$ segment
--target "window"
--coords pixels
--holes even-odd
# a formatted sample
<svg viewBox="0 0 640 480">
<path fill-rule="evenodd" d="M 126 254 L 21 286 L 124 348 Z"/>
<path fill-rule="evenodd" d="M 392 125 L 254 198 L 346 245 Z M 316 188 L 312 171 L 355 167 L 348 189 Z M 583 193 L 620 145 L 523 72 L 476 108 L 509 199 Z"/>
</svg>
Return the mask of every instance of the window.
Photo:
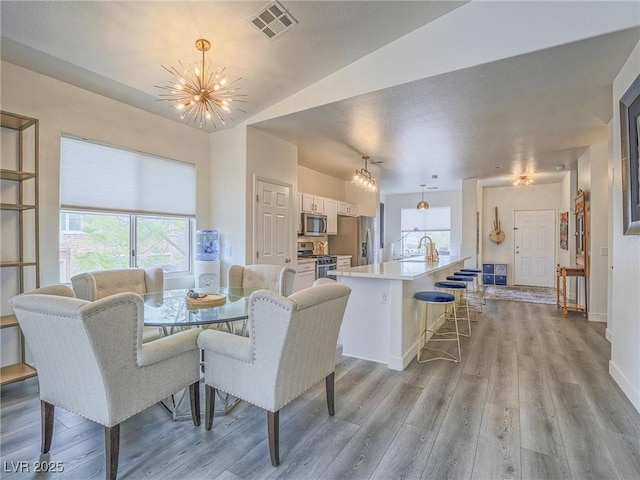
<svg viewBox="0 0 640 480">
<path fill-rule="evenodd" d="M 418 249 L 419 242 L 425 235 L 431 238 L 441 255 L 450 253 L 451 231 L 451 207 L 432 207 L 426 210 L 419 210 L 415 208 L 403 208 L 401 211 L 401 246 L 400 255 L 404 257 L 418 255 L 424 252 L 424 242 L 422 249 Z"/>
<path fill-rule="evenodd" d="M 191 267 L 195 205 L 195 166 L 187 164 L 65 136 L 61 142 L 61 198 L 62 208 L 60 212 L 60 277 L 63 282 L 69 282 L 71 277 L 81 272 L 102 269 L 137 267 L 145 268 L 159 266 L 167 273 L 189 272 Z"/>
</svg>

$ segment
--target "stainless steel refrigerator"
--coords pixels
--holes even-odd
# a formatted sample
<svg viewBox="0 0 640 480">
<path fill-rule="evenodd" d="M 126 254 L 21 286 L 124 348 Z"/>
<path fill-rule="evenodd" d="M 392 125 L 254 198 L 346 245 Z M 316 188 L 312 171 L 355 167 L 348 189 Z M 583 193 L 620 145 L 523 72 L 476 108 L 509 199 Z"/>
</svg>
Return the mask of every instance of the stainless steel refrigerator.
<svg viewBox="0 0 640 480">
<path fill-rule="evenodd" d="M 352 266 L 366 265 L 376 262 L 376 256 L 374 236 L 376 219 L 371 217 L 358 216 L 360 217 L 338 216 L 338 224 L 337 228 L 338 234 L 334 236 L 329 236 L 329 251 L 330 255 L 352 255 Z"/>
</svg>

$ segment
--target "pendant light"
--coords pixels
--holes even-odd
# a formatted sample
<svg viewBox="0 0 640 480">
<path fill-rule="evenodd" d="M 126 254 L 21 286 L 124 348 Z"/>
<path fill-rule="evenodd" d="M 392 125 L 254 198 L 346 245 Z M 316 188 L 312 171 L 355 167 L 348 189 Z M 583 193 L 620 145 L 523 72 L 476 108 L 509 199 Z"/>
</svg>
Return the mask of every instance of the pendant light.
<svg viewBox="0 0 640 480">
<path fill-rule="evenodd" d="M 420 186 L 422 189 L 422 197 L 421 201 L 417 203 L 416 208 L 420 210 L 428 209 L 429 208 L 429 204 L 428 202 L 424 200 L 424 189 L 426 185 L 425 184 L 421 184 Z"/>
</svg>

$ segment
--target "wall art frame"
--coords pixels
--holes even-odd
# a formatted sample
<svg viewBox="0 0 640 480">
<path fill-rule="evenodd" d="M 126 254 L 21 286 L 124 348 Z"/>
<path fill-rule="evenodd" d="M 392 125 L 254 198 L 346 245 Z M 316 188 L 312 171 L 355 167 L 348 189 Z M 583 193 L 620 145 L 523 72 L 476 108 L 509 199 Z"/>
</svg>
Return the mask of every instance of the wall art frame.
<svg viewBox="0 0 640 480">
<path fill-rule="evenodd" d="M 623 235 L 640 235 L 640 159 L 639 155 L 640 149 L 639 145 L 640 135 L 640 74 L 632 83 L 620 100 L 620 126 L 622 174 L 623 216 Z"/>
<path fill-rule="evenodd" d="M 560 248 L 564 250 L 568 250 L 569 246 L 568 245 L 568 220 L 569 212 L 560 212 Z"/>
</svg>

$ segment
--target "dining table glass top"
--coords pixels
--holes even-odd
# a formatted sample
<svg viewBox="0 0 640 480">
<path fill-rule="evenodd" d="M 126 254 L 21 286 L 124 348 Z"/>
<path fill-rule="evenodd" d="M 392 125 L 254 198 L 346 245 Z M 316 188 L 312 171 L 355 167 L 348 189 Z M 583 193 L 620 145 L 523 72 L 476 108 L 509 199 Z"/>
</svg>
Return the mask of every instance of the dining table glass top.
<svg viewBox="0 0 640 480">
<path fill-rule="evenodd" d="M 226 301 L 223 305 L 208 307 L 190 307 L 185 300 L 189 289 L 180 289 L 166 290 L 162 292 L 154 292 L 143 295 L 144 303 L 144 326 L 175 327 L 203 326 L 248 319 L 248 303 L 250 295 L 256 290 L 249 288 L 234 288 L 222 287 L 217 289 L 194 289 L 200 294 L 209 294 L 218 293 L 226 295 Z"/>
</svg>

